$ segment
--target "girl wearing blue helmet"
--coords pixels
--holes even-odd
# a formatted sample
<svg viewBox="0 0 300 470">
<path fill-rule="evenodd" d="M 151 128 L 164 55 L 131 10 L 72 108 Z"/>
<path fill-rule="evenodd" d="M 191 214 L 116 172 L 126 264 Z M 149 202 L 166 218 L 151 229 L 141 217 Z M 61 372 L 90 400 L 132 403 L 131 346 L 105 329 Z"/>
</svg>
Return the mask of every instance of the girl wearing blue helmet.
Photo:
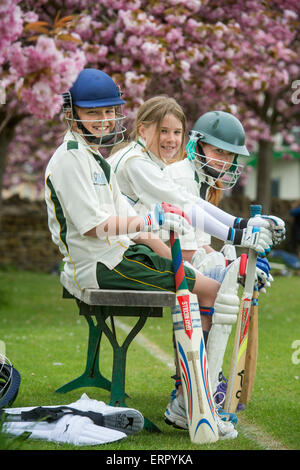
<svg viewBox="0 0 300 470">
<path fill-rule="evenodd" d="M 123 139 L 124 127 L 120 123 L 124 117 L 118 115 L 118 108 L 125 103 L 118 88 L 112 79 L 104 72 L 94 69 L 83 69 L 69 92 L 65 94 L 63 108 L 69 128 L 62 143 L 50 159 L 45 172 L 45 196 L 48 212 L 48 221 L 53 240 L 58 246 L 64 257 L 65 262 L 64 269 L 73 284 L 80 288 L 93 287 L 122 288 L 175 290 L 175 285 L 172 273 L 171 251 L 156 234 L 146 233 L 164 226 L 168 229 L 172 226 L 177 233 L 189 231 L 192 226 L 182 217 L 175 214 L 164 214 L 160 205 L 155 206 L 153 210 L 143 216 L 137 214 L 120 192 L 115 176 L 102 154 L 103 148 L 110 147 Z M 217 283 L 203 277 L 202 283 L 189 271 L 190 288 L 202 292 L 207 302 L 212 303 L 218 287 Z M 143 250 L 143 256 L 151 258 L 150 266 L 145 263 L 134 263 L 128 260 L 140 255 Z M 132 266 L 138 267 L 135 277 L 129 271 Z"/>
</svg>

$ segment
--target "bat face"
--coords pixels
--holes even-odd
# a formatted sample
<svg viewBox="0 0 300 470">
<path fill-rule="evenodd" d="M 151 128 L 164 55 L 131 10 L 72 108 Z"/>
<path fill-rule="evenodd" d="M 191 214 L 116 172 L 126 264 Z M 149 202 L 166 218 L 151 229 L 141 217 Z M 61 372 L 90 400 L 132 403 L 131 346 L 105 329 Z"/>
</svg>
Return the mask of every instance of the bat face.
<svg viewBox="0 0 300 470">
<path fill-rule="evenodd" d="M 186 294 L 189 298 L 189 303 L 190 309 L 189 313 L 185 310 L 181 310 L 182 303 L 178 302 L 176 307 L 172 308 L 172 315 L 182 381 L 190 438 L 192 442 L 199 443 L 214 442 L 218 440 L 218 433 L 215 418 L 215 411 L 210 386 L 206 353 L 202 331 L 199 307 L 197 301 L 197 297 L 192 294 Z M 185 309 L 188 304 L 184 304 Z"/>
<path fill-rule="evenodd" d="M 218 440 L 218 431 L 211 394 L 208 372 L 206 354 L 203 337 L 201 320 L 197 296 L 189 292 L 185 274 L 180 243 L 179 239 L 175 239 L 173 232 L 170 232 L 170 240 L 176 289 L 176 306 L 171 309 L 172 313 L 172 317 L 183 387 L 183 391 L 187 418 L 190 438 L 192 442 L 198 443 L 202 443 L 214 442 Z"/>
<path fill-rule="evenodd" d="M 237 363 L 238 367 L 241 365 L 236 372 L 236 385 L 235 397 L 238 401 L 241 395 L 244 379 L 244 375 L 245 369 L 244 371 L 245 360 L 242 359 L 245 358 L 247 347 L 249 322 L 251 306 L 251 299 L 245 298 L 242 305 L 243 311 L 241 324 L 240 329 L 239 349 L 238 350 Z"/>
<path fill-rule="evenodd" d="M 246 356 L 245 363 L 245 371 L 243 383 L 242 394 L 241 392 L 240 402 L 246 405 L 250 401 L 254 384 L 256 371 L 258 352 L 258 289 L 256 286 L 253 295 L 251 304 L 251 308 L 249 320 L 249 326 L 248 335 Z"/>
<path fill-rule="evenodd" d="M 240 309 L 238 321 L 236 329 L 236 337 L 232 359 L 230 375 L 230 380 L 228 381 L 228 385 L 224 407 L 225 411 L 235 413 L 241 394 L 244 380 L 245 366 L 245 360 L 247 347 L 249 322 L 251 307 L 251 300 L 248 296 L 242 299 Z"/>
</svg>

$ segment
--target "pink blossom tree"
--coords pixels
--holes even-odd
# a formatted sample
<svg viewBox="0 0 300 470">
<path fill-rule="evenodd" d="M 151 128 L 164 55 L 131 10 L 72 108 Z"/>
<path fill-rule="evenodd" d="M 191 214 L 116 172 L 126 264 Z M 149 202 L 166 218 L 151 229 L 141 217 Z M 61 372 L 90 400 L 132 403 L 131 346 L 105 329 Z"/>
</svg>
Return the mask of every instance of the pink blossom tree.
<svg viewBox="0 0 300 470">
<path fill-rule="evenodd" d="M 2 190 L 3 176 L 6 184 L 11 186 L 23 174 L 26 179 L 30 166 L 29 160 L 39 160 L 38 149 L 38 140 L 34 141 L 36 132 L 42 141 L 42 148 L 47 145 L 47 141 L 41 138 L 49 127 L 48 120 L 52 119 L 60 110 L 62 102 L 61 94 L 69 88 L 86 62 L 85 53 L 74 45 L 81 45 L 81 39 L 75 33 L 68 31 L 72 18 L 61 18 L 58 12 L 51 21 L 39 20 L 39 14 L 32 6 L 43 8 L 44 2 L 27 2 L 25 8 L 21 8 L 21 0 L 2 0 L 0 4 L 0 60 L 2 101 L 0 109 L 0 191 Z M 13 165 L 23 159 L 19 175 Z M 32 126 L 27 136 L 23 134 L 26 128 L 30 127 L 30 122 Z M 18 143 L 23 141 L 25 145 L 21 146 L 18 153 Z M 32 138 L 31 142 L 26 141 L 28 135 Z M 38 173 L 39 180 L 42 173 Z"/>
<path fill-rule="evenodd" d="M 92 0 L 2 0 L 0 4 L 0 51 L 1 85 L 6 94 L 6 104 L 0 107 L 0 168 L 4 174 L 4 186 L 8 187 L 26 178 L 36 182 L 37 187 L 43 187 L 43 169 L 61 136 L 63 124 L 59 117 L 62 93 L 68 90 L 83 66 L 97 67 L 109 73 L 124 91 L 129 126 L 137 107 L 152 94 L 164 93 L 175 97 L 185 109 L 190 125 L 204 112 L 217 108 L 233 112 L 242 120 L 247 132 L 247 142 L 250 148 L 259 152 L 258 200 L 263 203 L 265 212 L 270 208 L 270 179 L 274 137 L 279 131 L 298 150 L 291 133 L 299 117 L 299 104 L 292 101 L 292 85 L 300 76 L 299 31 L 299 2 L 295 0 L 276 0 L 272 2 L 259 0 L 234 0 L 226 2 L 219 0 L 100 0 L 96 2 Z"/>
</svg>

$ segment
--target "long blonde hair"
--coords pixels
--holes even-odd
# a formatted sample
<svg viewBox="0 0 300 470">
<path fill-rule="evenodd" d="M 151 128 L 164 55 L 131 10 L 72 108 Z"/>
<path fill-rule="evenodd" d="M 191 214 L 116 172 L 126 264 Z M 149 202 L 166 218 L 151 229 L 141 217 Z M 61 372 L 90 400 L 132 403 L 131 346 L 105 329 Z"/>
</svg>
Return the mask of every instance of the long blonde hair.
<svg viewBox="0 0 300 470">
<path fill-rule="evenodd" d="M 166 115 L 171 114 L 175 116 L 182 124 L 182 142 L 180 148 L 176 157 L 168 162 L 168 164 L 184 159 L 185 145 L 186 123 L 186 118 L 183 110 L 176 100 L 165 95 L 158 95 L 147 100 L 142 104 L 138 110 L 131 136 L 136 141 L 139 137 L 139 128 L 142 123 L 146 127 L 155 124 L 156 128 L 156 134 L 157 138 L 163 120 Z M 158 154 L 157 157 L 162 158 Z"/>
<path fill-rule="evenodd" d="M 215 187 L 210 187 L 208 195 L 208 202 L 217 206 L 219 205 L 222 199 L 224 190 L 222 190 L 223 186 L 221 182 L 220 181 L 216 181 L 215 183 Z"/>
</svg>

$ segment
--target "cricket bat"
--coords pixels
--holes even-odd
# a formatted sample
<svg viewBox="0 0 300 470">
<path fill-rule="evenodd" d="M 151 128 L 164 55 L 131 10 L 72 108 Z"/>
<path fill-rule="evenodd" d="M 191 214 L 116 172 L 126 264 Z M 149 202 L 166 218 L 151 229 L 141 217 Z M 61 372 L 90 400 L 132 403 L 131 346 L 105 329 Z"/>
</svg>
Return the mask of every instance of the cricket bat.
<svg viewBox="0 0 300 470">
<path fill-rule="evenodd" d="M 254 249 L 249 249 L 245 285 L 241 300 L 236 329 L 235 338 L 229 376 L 224 408 L 225 411 L 235 413 L 239 401 L 241 397 L 242 390 L 244 385 L 244 381 L 246 358 L 246 354 L 248 342 L 248 333 L 251 307 L 255 281 L 257 254 Z M 261 212 L 261 206 L 251 206 L 251 217 Z"/>
<path fill-rule="evenodd" d="M 214 403 L 212 396 L 210 381 L 208 371 L 208 365 L 202 329 L 200 313 L 197 296 L 190 293 L 186 280 L 180 242 L 175 236 L 174 232 L 170 232 L 170 241 L 174 270 L 176 290 L 176 307 L 172 308 L 172 317 L 183 390 L 190 440 L 194 443 L 200 444 L 216 442 L 218 439 L 218 431 Z M 169 205 L 163 203 L 164 211 L 171 211 Z"/>
<path fill-rule="evenodd" d="M 253 294 L 252 298 L 250 314 L 248 336 L 248 341 L 246 354 L 245 367 L 245 371 L 244 382 L 240 399 L 240 402 L 246 405 L 250 401 L 252 393 L 255 377 L 257 364 L 258 352 L 258 301 L 259 293 L 257 285 L 255 285 Z M 251 205 L 250 207 L 250 211 L 252 218 L 256 213 L 261 214 L 261 206 Z"/>
<path fill-rule="evenodd" d="M 246 354 L 245 369 L 245 373 L 244 382 L 241 395 L 240 402 L 245 405 L 250 401 L 254 384 L 257 364 L 258 352 L 258 288 L 259 287 L 255 286 L 252 299 L 251 306 L 249 324 L 248 337 L 248 341 Z"/>
</svg>

